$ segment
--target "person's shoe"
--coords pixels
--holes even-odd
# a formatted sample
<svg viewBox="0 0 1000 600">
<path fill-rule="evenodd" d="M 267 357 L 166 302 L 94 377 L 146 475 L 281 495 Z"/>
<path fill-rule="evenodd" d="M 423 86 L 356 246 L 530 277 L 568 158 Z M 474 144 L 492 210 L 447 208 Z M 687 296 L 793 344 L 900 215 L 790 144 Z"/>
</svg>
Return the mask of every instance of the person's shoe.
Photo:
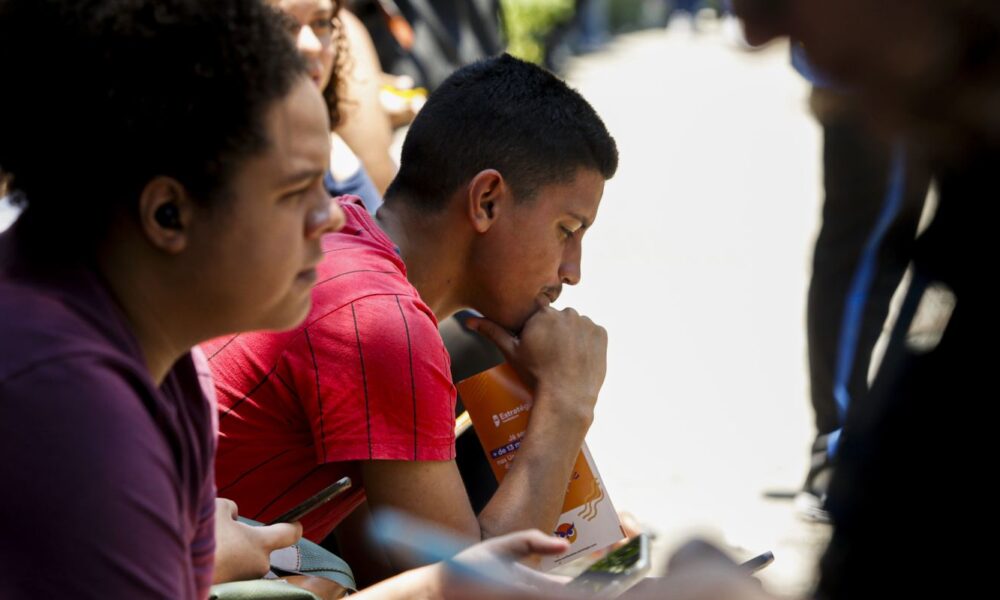
<svg viewBox="0 0 1000 600">
<path fill-rule="evenodd" d="M 810 522 L 819 523 L 831 523 L 830 515 L 825 508 L 825 496 L 819 497 L 808 491 L 801 491 L 794 497 L 794 508 L 798 516 L 802 519 Z"/>
<path fill-rule="evenodd" d="M 826 496 L 833 470 L 833 465 L 828 452 L 828 435 L 818 435 L 813 444 L 810 467 L 801 490 L 797 493 L 794 499 L 795 510 L 800 517 L 811 522 L 830 523 L 830 516 L 826 509 Z"/>
</svg>

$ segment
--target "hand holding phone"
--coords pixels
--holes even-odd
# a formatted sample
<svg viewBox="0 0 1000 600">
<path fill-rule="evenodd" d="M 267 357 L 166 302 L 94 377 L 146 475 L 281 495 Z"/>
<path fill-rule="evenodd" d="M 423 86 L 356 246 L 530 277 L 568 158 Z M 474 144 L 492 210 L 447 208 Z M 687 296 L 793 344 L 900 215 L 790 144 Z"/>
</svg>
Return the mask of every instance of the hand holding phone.
<svg viewBox="0 0 1000 600">
<path fill-rule="evenodd" d="M 390 550 L 394 560 L 413 565 L 443 562 L 449 571 L 458 576 L 457 580 L 466 595 L 473 589 L 498 591 L 507 590 L 513 595 L 520 595 L 526 587 L 541 590 L 562 590 L 562 582 L 517 562 L 531 555 L 555 555 L 567 551 L 567 542 L 535 531 L 522 531 L 501 536 L 477 543 L 470 539 L 461 538 L 440 526 L 415 518 L 397 510 L 382 508 L 375 511 L 372 516 L 370 533 L 375 540 Z"/>
</svg>

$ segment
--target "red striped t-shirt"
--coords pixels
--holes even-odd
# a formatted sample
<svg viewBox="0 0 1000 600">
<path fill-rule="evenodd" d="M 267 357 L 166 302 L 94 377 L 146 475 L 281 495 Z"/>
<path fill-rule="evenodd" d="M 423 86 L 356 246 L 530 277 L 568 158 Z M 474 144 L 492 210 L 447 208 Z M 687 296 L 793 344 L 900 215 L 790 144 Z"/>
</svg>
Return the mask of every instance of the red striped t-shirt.
<svg viewBox="0 0 1000 600">
<path fill-rule="evenodd" d="M 437 320 L 406 278 L 406 268 L 391 240 L 378 227 L 357 198 L 345 196 L 339 200 L 347 218 L 343 230 L 326 236 L 310 313 L 302 326 L 286 333 L 258 332 L 218 339 L 203 345 L 215 377 L 219 403 L 219 446 L 216 462 L 218 495 L 236 500 L 242 515 L 267 522 L 346 474 L 352 478 L 353 489 L 302 519 L 306 537 L 317 542 L 328 535 L 336 525 L 365 499 L 357 461 L 372 460 L 446 461 L 455 458 L 454 415 L 456 392 L 450 376 L 450 360 L 437 329 Z"/>
</svg>

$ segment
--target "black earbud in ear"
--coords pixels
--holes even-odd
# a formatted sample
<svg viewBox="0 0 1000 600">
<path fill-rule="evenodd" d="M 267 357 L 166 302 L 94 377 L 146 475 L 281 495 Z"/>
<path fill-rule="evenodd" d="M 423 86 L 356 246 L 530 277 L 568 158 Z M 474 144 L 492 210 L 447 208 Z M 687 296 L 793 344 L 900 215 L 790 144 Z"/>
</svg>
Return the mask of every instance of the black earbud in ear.
<svg viewBox="0 0 1000 600">
<path fill-rule="evenodd" d="M 178 208 L 176 204 L 171 203 L 167 203 L 158 207 L 154 214 L 155 221 L 162 227 L 166 229 L 172 229 L 177 230 L 182 229 Z"/>
</svg>

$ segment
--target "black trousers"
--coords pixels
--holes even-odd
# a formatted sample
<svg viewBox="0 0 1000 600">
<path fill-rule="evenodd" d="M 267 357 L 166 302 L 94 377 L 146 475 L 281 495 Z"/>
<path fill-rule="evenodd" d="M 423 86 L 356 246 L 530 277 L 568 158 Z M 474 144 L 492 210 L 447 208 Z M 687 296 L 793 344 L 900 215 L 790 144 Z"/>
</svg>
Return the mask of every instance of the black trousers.
<svg viewBox="0 0 1000 600">
<path fill-rule="evenodd" d="M 868 129 L 861 116 L 848 110 L 823 117 L 823 158 L 825 194 L 821 229 L 816 242 L 807 303 L 807 334 L 811 395 L 818 434 L 825 434 L 841 427 L 834 395 L 835 374 L 846 299 L 867 242 L 882 212 L 889 187 L 894 150 L 892 145 Z M 876 259 L 875 274 L 864 310 L 855 355 L 847 387 L 853 402 L 867 393 L 867 373 L 873 347 L 878 339 L 888 312 L 891 299 L 905 272 L 911 257 L 917 227 L 930 182 L 928 170 L 911 157 L 906 160 L 906 181 L 901 208 L 882 240 Z"/>
<path fill-rule="evenodd" d="M 866 400 L 850 405 L 827 503 L 835 529 L 823 560 L 816 598 L 823 600 L 854 600 L 868 598 L 976 598 L 996 588 L 996 553 L 982 547 L 991 543 L 996 521 L 989 486 L 996 472 L 997 375 L 996 231 L 1000 220 L 1000 146 L 969 151 L 935 170 L 941 196 L 935 219 L 914 248 L 914 280 L 909 289 L 884 358 Z"/>
</svg>

